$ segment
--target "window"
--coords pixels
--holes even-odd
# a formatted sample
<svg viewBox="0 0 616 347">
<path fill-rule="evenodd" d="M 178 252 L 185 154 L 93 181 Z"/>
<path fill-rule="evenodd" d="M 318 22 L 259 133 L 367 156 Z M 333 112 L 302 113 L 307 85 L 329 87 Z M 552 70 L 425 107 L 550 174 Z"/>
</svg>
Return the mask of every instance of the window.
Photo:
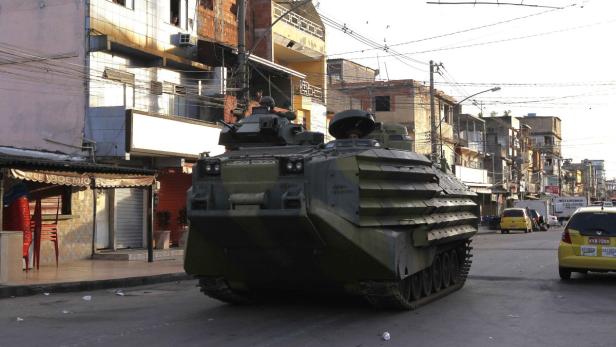
<svg viewBox="0 0 616 347">
<path fill-rule="evenodd" d="M 179 0 L 170 0 L 170 23 L 175 26 L 180 27 L 181 25 L 181 1 Z"/>
<path fill-rule="evenodd" d="M 186 97 L 182 95 L 172 94 L 169 97 L 169 102 L 168 106 L 169 110 L 169 115 L 173 115 L 177 116 L 186 117 L 187 115 L 187 108 Z"/>
<path fill-rule="evenodd" d="M 547 145 L 551 145 L 555 144 L 553 142 L 553 138 L 550 136 L 545 136 L 544 139 L 544 143 Z"/>
<path fill-rule="evenodd" d="M 391 111 L 391 107 L 390 96 L 376 96 L 375 99 L 375 111 L 379 112 L 387 112 Z"/>
<path fill-rule="evenodd" d="M 511 210 L 505 210 L 503 213 L 503 217 L 524 217 L 524 210 L 513 209 Z"/>
<path fill-rule="evenodd" d="M 199 2 L 200 6 L 204 8 L 209 10 L 213 10 L 214 8 L 214 0 L 200 0 Z"/>
<path fill-rule="evenodd" d="M 35 208 L 36 199 L 41 198 L 42 216 L 55 216 L 56 212 L 59 206 L 58 214 L 63 215 L 71 215 L 72 211 L 72 187 L 66 186 L 51 186 L 35 182 L 28 182 L 27 186 L 30 193 L 30 210 L 32 214 Z"/>
<path fill-rule="evenodd" d="M 133 9 L 133 0 L 108 0 L 115 4 L 126 7 L 126 8 Z"/>
<path fill-rule="evenodd" d="M 616 235 L 616 229 L 613 227 L 616 222 L 616 214 L 601 212 L 584 212 L 573 215 L 566 228 L 579 231 L 583 235 L 595 235 L 599 232 L 604 236 L 612 236 Z"/>
<path fill-rule="evenodd" d="M 443 122 L 450 124 L 452 123 L 452 112 L 453 108 L 449 105 L 445 104 L 442 107 L 442 112 L 441 119 L 443 119 Z"/>
</svg>

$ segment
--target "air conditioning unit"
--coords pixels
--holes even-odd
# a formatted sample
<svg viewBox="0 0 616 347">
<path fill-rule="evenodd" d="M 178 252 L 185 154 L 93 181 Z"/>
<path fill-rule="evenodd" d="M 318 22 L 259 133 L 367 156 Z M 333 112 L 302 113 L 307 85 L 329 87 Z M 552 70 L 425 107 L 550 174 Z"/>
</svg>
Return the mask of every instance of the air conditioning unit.
<svg viewBox="0 0 616 347">
<path fill-rule="evenodd" d="M 189 34 L 183 33 L 179 33 L 178 36 L 178 46 L 183 47 L 193 47 L 197 45 L 197 36 L 196 36 Z"/>
</svg>

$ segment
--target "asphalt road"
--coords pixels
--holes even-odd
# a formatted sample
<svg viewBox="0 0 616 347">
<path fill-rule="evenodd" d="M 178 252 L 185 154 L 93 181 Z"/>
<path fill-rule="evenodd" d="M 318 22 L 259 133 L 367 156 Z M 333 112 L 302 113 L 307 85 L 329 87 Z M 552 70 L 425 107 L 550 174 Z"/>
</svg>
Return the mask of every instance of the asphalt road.
<svg viewBox="0 0 616 347">
<path fill-rule="evenodd" d="M 202 296 L 192 281 L 126 289 L 123 297 L 107 290 L 88 293 L 55 294 L 0 300 L 0 346 L 110 346 L 396 346 L 616 346 L 616 275 L 578 275 L 570 284 L 558 280 L 556 254 L 560 231 L 528 234 L 483 234 L 475 238 L 475 257 L 470 279 L 462 290 L 413 312 L 380 312 L 353 300 L 288 299 L 250 307 L 229 306 Z M 381 336 L 384 331 L 390 332 L 391 340 L 383 341 Z M 89 302 L 82 298 L 87 295 L 92 296 Z"/>
</svg>

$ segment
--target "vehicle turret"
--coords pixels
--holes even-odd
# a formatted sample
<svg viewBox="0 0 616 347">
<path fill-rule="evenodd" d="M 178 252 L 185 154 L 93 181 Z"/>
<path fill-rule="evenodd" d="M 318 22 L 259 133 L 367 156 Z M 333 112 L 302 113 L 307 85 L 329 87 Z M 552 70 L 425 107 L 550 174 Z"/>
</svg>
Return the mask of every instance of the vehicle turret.
<svg viewBox="0 0 616 347">
<path fill-rule="evenodd" d="M 280 111 L 276 110 L 274 100 L 270 97 L 262 97 L 259 107 L 254 107 L 250 116 L 242 119 L 238 122 L 234 124 L 226 124 L 220 135 L 219 144 L 224 146 L 228 149 L 236 149 L 244 147 L 280 146 L 291 145 L 316 145 L 324 143 L 324 136 L 322 133 L 306 131 L 302 125 L 291 123 L 296 117 L 295 113 L 288 111 Z"/>
</svg>

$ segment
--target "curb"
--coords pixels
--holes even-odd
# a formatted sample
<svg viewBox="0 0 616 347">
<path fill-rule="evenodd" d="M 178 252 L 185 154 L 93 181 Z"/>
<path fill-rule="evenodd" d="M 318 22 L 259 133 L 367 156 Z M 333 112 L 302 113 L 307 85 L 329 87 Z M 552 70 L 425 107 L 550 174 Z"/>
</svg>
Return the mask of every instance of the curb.
<svg viewBox="0 0 616 347">
<path fill-rule="evenodd" d="M 29 296 L 45 293 L 64 293 L 84 291 L 131 287 L 177 281 L 192 280 L 194 277 L 183 272 L 175 273 L 147 276 L 143 276 L 124 278 L 87 281 L 26 285 L 4 286 L 0 285 L 0 299 L 16 297 Z"/>
</svg>

